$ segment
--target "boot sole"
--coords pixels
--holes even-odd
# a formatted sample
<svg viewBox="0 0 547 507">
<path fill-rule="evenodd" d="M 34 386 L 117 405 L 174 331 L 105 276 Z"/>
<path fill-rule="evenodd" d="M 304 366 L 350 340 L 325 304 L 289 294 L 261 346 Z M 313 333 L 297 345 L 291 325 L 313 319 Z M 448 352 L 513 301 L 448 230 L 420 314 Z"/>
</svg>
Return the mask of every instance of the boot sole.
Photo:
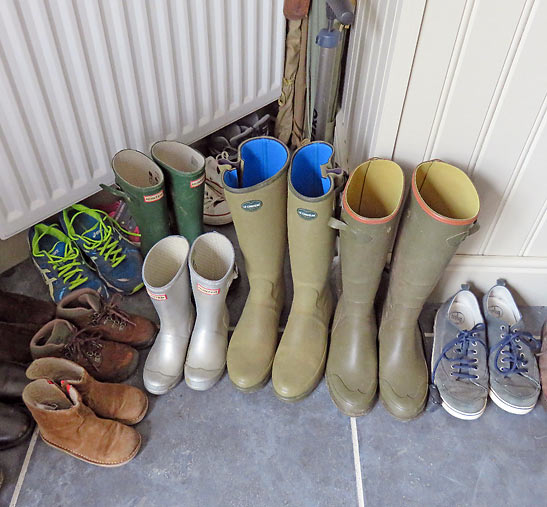
<svg viewBox="0 0 547 507">
<path fill-rule="evenodd" d="M 234 388 L 239 391 L 245 393 L 249 394 L 260 391 L 262 389 L 263 389 L 270 379 L 271 377 L 271 368 L 267 376 L 262 380 L 258 383 L 252 386 L 247 388 L 243 388 L 239 386 L 232 381 L 231 382 Z"/>
<path fill-rule="evenodd" d="M 50 442 L 41 434 L 40 435 L 44 442 L 51 447 L 77 459 L 94 465 L 108 468 L 112 468 L 121 466 L 127 463 L 133 459 L 136 455 L 140 449 L 142 442 L 142 438 L 139 433 L 139 439 L 138 444 L 132 452 L 128 458 L 123 461 L 114 463 L 113 464 L 95 461 L 73 452 L 66 449 Z"/>
<path fill-rule="evenodd" d="M 468 413 L 462 412 L 452 407 L 443 400 L 441 404 L 445 411 L 454 417 L 463 420 L 474 420 L 479 418 L 484 412 L 486 408 L 486 399 L 484 406 L 479 412 L 475 413 Z"/>
<path fill-rule="evenodd" d="M 359 411 L 349 411 L 341 406 L 338 402 L 337 397 L 332 393 L 335 392 L 331 388 L 330 383 L 327 376 L 325 374 L 325 379 L 329 394 L 333 403 L 337 407 L 340 412 L 349 417 L 360 417 L 368 414 L 374 407 L 377 400 L 377 393 L 375 393 L 370 405 L 367 409 Z"/>
<path fill-rule="evenodd" d="M 505 411 L 512 414 L 519 415 L 523 415 L 527 414 L 532 411 L 536 404 L 535 402 L 532 406 L 526 407 L 518 407 L 511 404 L 503 400 L 491 389 L 489 389 L 489 396 L 492 401 L 500 408 Z"/>
</svg>

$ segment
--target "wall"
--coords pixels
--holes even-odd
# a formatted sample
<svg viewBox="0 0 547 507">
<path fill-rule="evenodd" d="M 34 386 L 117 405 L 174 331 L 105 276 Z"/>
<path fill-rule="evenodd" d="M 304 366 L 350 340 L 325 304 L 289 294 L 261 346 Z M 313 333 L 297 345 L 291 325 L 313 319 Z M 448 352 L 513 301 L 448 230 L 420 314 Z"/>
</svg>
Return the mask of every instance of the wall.
<svg viewBox="0 0 547 507">
<path fill-rule="evenodd" d="M 506 277 L 523 300 L 531 304 L 547 304 L 547 85 L 547 29 L 547 2 L 539 0 L 419 0 L 411 2 L 364 0 L 359 3 L 356 25 L 351 36 L 349 73 L 344 92 L 343 108 L 338 117 L 337 145 L 349 169 L 371 156 L 389 157 L 400 163 L 408 176 L 420 161 L 440 158 L 465 170 L 476 184 L 481 200 L 480 231 L 465 241 L 433 296 L 433 300 L 442 300 L 455 291 L 461 282 L 472 281 L 479 290 L 486 290 L 501 276 Z"/>
</svg>

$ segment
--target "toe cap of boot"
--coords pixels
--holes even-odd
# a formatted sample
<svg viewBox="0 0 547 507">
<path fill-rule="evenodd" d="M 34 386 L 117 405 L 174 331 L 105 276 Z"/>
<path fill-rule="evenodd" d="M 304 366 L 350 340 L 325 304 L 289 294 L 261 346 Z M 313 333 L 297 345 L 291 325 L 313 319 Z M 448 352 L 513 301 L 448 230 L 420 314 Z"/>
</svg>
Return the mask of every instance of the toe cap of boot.
<svg viewBox="0 0 547 507">
<path fill-rule="evenodd" d="M 428 388 L 427 383 L 419 387 L 413 392 L 397 392 L 388 381 L 380 378 L 379 382 L 380 388 L 380 397 L 386 409 L 396 418 L 402 420 L 410 420 L 416 418 L 424 409 L 427 398 Z"/>
<path fill-rule="evenodd" d="M 377 383 L 376 378 L 371 378 L 369 382 L 365 382 L 363 386 L 352 386 L 337 374 L 327 372 L 326 375 L 327 384 L 332 400 L 341 412 L 350 417 L 358 417 L 366 414 L 372 407 L 374 403 L 377 387 Z"/>
<path fill-rule="evenodd" d="M 202 391 L 207 390 L 214 386 L 222 376 L 224 372 L 224 365 L 222 368 L 211 370 L 193 367 L 187 364 L 184 366 L 184 375 L 186 384 L 192 389 Z"/>
</svg>

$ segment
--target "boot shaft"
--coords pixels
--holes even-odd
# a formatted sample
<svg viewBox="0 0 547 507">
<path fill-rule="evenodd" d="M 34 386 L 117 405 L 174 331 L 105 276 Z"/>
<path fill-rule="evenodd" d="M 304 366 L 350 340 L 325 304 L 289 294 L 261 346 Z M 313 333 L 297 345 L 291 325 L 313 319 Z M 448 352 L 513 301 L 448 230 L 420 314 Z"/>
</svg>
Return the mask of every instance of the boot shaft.
<svg viewBox="0 0 547 507">
<path fill-rule="evenodd" d="M 147 254 L 151 247 L 160 240 L 169 235 L 169 223 L 167 205 L 165 194 L 164 176 L 161 170 L 149 157 L 138 151 L 126 149 L 119 152 L 112 158 L 112 168 L 115 174 L 115 180 L 122 192 L 108 187 L 102 187 L 116 195 L 123 198 L 127 203 L 141 233 L 141 249 L 143 256 Z"/>
<path fill-rule="evenodd" d="M 327 174 L 326 167 L 330 166 L 334 151 L 330 144 L 322 142 L 314 142 L 302 147 L 293 154 L 289 176 L 287 214 L 288 240 L 292 275 L 296 300 L 299 289 L 309 288 L 321 292 L 327 281 L 333 254 L 336 231 L 328 226 L 334 212 L 336 184 L 334 174 Z"/>
<path fill-rule="evenodd" d="M 420 164 L 413 173 L 410 194 L 401 222 L 393 256 L 388 297 L 397 302 L 403 296 L 407 307 L 419 310 L 439 280 L 461 242 L 476 230 L 475 224 L 479 210 L 479 198 L 473 183 L 463 171 L 444 162 L 436 160 Z"/>
<path fill-rule="evenodd" d="M 189 247 L 187 239 L 181 236 L 168 236 L 157 243 L 150 251 L 146 257 L 143 266 L 143 279 L 147 292 L 150 297 L 161 322 L 162 333 L 175 334 L 180 333 L 182 327 L 190 318 L 193 313 L 193 309 L 190 298 L 190 286 L 187 262 Z"/>
<path fill-rule="evenodd" d="M 160 166 L 164 173 L 170 201 L 177 224 L 178 233 L 187 238 L 190 244 L 203 232 L 203 208 L 205 173 L 205 159 L 199 152 L 188 146 L 176 141 L 159 141 L 152 146 L 151 153 L 153 160 Z"/>
<path fill-rule="evenodd" d="M 245 260 L 246 271 L 252 287 L 254 279 L 265 279 L 273 282 L 278 280 L 282 275 L 287 242 L 287 174 L 289 163 L 289 153 L 287 147 L 276 139 L 265 137 L 249 139 L 240 145 L 238 169 L 225 170 L 222 179 L 225 194 L 236 230 L 239 244 Z"/>
<path fill-rule="evenodd" d="M 334 227 L 340 229 L 340 251 L 343 292 L 342 296 L 346 304 L 346 311 L 350 311 L 350 306 L 355 303 L 360 312 L 364 312 L 363 304 L 372 308 L 381 277 L 395 233 L 404 196 L 404 176 L 400 167 L 390 160 L 372 159 L 358 166 L 351 175 L 344 190 L 342 201 L 341 222 L 334 222 Z"/>
</svg>

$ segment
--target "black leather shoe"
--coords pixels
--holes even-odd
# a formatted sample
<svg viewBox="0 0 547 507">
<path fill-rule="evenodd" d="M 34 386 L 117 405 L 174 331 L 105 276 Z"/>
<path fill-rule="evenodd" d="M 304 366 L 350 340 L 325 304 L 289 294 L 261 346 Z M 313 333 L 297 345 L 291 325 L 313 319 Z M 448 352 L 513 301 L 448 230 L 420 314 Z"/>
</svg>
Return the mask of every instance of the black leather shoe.
<svg viewBox="0 0 547 507">
<path fill-rule="evenodd" d="M 6 402 L 12 402 L 21 401 L 22 392 L 25 386 L 30 382 L 27 378 L 25 372 L 25 367 L 15 363 L 0 361 L 0 400 Z"/>
<path fill-rule="evenodd" d="M 2 450 L 18 445 L 28 438 L 32 431 L 34 424 L 32 417 L 22 408 L 16 405 L 11 405 L 0 403 L 0 450 Z"/>
</svg>

